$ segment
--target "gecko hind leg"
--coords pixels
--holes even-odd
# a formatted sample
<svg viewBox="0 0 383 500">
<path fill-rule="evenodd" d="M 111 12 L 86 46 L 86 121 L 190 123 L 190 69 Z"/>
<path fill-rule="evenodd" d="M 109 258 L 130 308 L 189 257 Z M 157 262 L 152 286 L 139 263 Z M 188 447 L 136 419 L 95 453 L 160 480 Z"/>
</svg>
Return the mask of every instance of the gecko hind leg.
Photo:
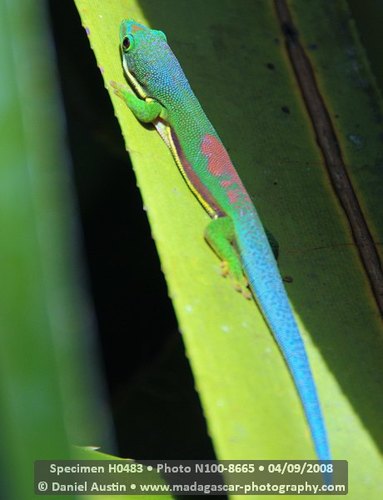
<svg viewBox="0 0 383 500">
<path fill-rule="evenodd" d="M 251 299 L 252 295 L 248 287 L 248 283 L 243 271 L 242 264 L 238 253 L 233 244 L 235 240 L 235 234 L 233 221 L 228 217 L 220 217 L 210 222 L 205 231 L 205 238 L 206 240 L 221 260 L 221 268 L 223 276 L 230 276 L 235 289 L 241 293 L 246 299 Z"/>
</svg>

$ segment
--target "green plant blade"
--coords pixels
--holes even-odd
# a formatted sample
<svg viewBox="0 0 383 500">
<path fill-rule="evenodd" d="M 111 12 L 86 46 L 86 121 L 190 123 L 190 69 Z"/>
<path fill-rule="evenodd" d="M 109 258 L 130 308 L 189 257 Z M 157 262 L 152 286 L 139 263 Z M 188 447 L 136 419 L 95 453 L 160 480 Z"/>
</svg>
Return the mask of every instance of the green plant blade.
<svg viewBox="0 0 383 500">
<path fill-rule="evenodd" d="M 107 454 L 101 452 L 97 450 L 82 448 L 73 448 L 72 453 L 73 457 L 79 460 L 103 460 L 107 461 L 116 460 L 121 460 L 121 458 Z M 158 498 L 158 495 L 138 495 L 131 494 L 127 495 L 119 495 L 118 498 L 122 500 L 139 500 L 145 498 L 149 500 L 152 499 L 154 500 Z M 114 500 L 115 495 L 87 495 L 83 498 L 90 500 Z M 175 498 L 169 495 L 161 495 L 162 500 L 170 500 Z M 152 483 L 159 484 L 165 484 L 163 480 L 156 478 Z M 158 473 L 153 471 L 151 474 L 155 475 Z"/>
<path fill-rule="evenodd" d="M 55 82 L 51 42 L 48 35 L 44 3 L 31 0 L 0 0 L 0 56 L 2 76 L 0 90 L 1 149 L 0 168 L 0 397 L 2 492 L 7 499 L 35 499 L 33 480 L 34 460 L 70 458 L 69 442 L 100 441 L 100 419 L 90 418 L 91 413 L 102 414 L 101 407 L 96 405 L 90 394 L 97 395 L 94 386 L 90 389 L 89 374 L 92 361 L 79 340 L 87 329 L 88 313 L 75 273 L 77 264 L 73 243 L 74 219 L 71 209 L 70 186 L 67 174 L 66 151 L 62 144 L 62 115 Z"/>
<path fill-rule="evenodd" d="M 107 87 L 111 80 L 124 81 L 118 47 L 118 29 L 121 19 L 132 18 L 164 31 L 191 84 L 227 148 L 264 221 L 279 242 L 281 251 L 279 262 L 282 275 L 293 277 L 286 287 L 303 333 L 320 395 L 334 458 L 350 460 L 350 498 L 377 497 L 382 467 L 381 397 L 383 349 L 381 320 L 345 216 L 327 174 L 304 103 L 285 50 L 282 32 L 272 2 L 225 1 L 193 1 L 193 8 L 185 12 L 185 2 L 171 1 L 164 3 L 153 0 L 104 2 L 75 0 Z M 155 131 L 142 127 L 118 99 L 111 96 L 135 170 L 198 389 L 217 455 L 222 459 L 245 459 L 314 458 L 312 443 L 295 388 L 271 334 L 254 303 L 244 301 L 220 275 L 219 263 L 202 239 L 208 219 L 180 176 L 168 151 Z M 345 2 L 306 2 L 292 10 L 333 119 L 342 108 L 342 126 L 336 126 L 343 147 L 347 144 L 347 164 L 376 241 L 382 241 L 382 222 L 378 217 L 382 189 L 378 170 L 380 125 L 374 114 L 383 111 L 364 57 L 354 33 Z M 365 168 L 361 153 L 350 137 L 356 125 L 351 115 L 356 105 L 365 138 Z M 352 84 L 356 60 L 375 106 L 367 104 L 365 89 Z M 365 170 L 357 181 L 357 171 Z"/>
</svg>

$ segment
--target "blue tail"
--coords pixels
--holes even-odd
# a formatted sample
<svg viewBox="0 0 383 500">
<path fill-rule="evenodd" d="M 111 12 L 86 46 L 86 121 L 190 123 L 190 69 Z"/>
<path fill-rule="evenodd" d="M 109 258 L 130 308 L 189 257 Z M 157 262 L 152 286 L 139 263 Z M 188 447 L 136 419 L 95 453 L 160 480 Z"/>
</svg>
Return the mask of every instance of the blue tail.
<svg viewBox="0 0 383 500">
<path fill-rule="evenodd" d="M 256 212 L 244 215 L 238 215 L 236 219 L 236 236 L 244 267 L 251 289 L 288 365 L 299 394 L 311 432 L 317 455 L 319 460 L 331 460 L 330 452 L 325 427 L 315 386 L 305 348 L 285 291 L 276 262 L 262 225 Z"/>
</svg>

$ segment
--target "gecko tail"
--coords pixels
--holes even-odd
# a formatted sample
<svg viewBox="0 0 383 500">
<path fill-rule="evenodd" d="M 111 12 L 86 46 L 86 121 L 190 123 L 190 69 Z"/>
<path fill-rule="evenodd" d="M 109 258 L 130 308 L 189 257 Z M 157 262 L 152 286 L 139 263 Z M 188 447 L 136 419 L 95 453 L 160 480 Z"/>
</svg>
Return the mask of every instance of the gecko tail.
<svg viewBox="0 0 383 500">
<path fill-rule="evenodd" d="M 236 221 L 236 236 L 245 271 L 252 291 L 284 357 L 294 381 L 303 406 L 316 451 L 319 460 L 331 460 L 331 456 L 325 426 L 315 385 L 305 347 L 291 308 L 273 253 L 262 225 L 256 212 L 240 216 Z"/>
</svg>

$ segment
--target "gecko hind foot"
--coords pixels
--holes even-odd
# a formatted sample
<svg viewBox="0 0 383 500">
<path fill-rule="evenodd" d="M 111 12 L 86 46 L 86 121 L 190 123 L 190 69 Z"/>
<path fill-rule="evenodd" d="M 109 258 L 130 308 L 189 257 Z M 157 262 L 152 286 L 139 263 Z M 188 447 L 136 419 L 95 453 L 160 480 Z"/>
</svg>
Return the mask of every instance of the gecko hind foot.
<svg viewBox="0 0 383 500">
<path fill-rule="evenodd" d="M 241 273 L 231 272 L 230 265 L 228 261 L 221 261 L 220 267 L 221 269 L 221 274 L 224 278 L 229 277 L 235 290 L 243 295 L 246 299 L 250 300 L 252 297 L 251 291 L 250 291 L 248 282 L 245 276 Z"/>
</svg>

